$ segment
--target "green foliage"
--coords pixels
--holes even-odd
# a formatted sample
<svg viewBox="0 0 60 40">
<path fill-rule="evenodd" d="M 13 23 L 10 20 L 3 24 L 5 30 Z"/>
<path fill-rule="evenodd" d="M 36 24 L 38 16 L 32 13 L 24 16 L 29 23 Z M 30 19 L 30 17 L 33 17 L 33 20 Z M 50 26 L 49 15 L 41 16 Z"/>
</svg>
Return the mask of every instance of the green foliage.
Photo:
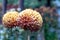
<svg viewBox="0 0 60 40">
<path fill-rule="evenodd" d="M 18 0 L 8 0 L 8 4 L 14 4 L 14 5 L 18 4 Z"/>
<path fill-rule="evenodd" d="M 4 36 L 2 37 L 4 38 L 0 38 L 0 39 L 7 40 L 27 40 L 28 39 L 28 35 L 31 36 L 31 40 L 36 40 L 37 38 L 37 32 L 24 31 L 23 29 L 20 29 L 20 27 L 8 28 L 3 27 L 5 26 L 0 25 L 0 31 L 3 31 L 3 33 L 0 32 L 0 37 Z"/>
<path fill-rule="evenodd" d="M 24 0 L 24 4 L 25 8 L 34 8 L 39 7 L 46 4 L 46 0 L 40 0 L 42 1 L 34 0 L 29 0 L 31 1 L 28 0 Z"/>
<path fill-rule="evenodd" d="M 57 40 L 57 36 L 55 30 L 54 32 L 50 32 L 49 30 L 50 28 L 48 24 L 46 23 L 44 26 L 44 30 L 45 40 Z"/>
<path fill-rule="evenodd" d="M 57 38 L 56 31 L 54 31 L 52 30 L 53 32 L 48 31 L 52 29 L 49 29 L 52 27 L 53 28 L 56 30 L 57 24 L 57 20 L 53 18 L 55 20 L 51 21 L 50 18 L 52 17 L 46 16 L 44 17 L 48 17 L 48 23 L 44 18 L 45 23 L 44 24 L 44 30 L 45 36 L 45 40 L 57 40 Z"/>
</svg>

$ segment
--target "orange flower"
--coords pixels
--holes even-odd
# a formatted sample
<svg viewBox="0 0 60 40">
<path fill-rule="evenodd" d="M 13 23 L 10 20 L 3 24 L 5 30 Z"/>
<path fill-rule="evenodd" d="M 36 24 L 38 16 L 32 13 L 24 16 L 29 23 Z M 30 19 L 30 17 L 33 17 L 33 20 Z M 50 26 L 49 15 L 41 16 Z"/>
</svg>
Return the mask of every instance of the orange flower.
<svg viewBox="0 0 60 40">
<path fill-rule="evenodd" d="M 39 28 L 40 30 L 40 28 L 42 25 L 43 21 L 41 15 L 39 14 L 40 13 L 31 9 L 25 9 L 27 10 L 22 10 L 24 11 L 20 12 L 18 19 L 17 19 L 19 26 L 26 30 L 37 31 Z"/>
<path fill-rule="evenodd" d="M 4 15 L 2 18 L 2 21 L 3 25 L 9 28 L 17 25 L 17 23 L 16 19 L 18 16 L 18 12 L 14 11 L 15 12 L 8 12 L 5 14 Z"/>
</svg>

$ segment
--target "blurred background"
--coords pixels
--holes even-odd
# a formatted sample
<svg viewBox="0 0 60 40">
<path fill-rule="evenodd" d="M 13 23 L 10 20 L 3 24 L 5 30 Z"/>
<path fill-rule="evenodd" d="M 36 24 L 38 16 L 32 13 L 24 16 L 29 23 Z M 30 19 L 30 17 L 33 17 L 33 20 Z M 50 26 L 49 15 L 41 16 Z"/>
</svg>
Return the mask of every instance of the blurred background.
<svg viewBox="0 0 60 40">
<path fill-rule="evenodd" d="M 21 12 L 23 10 L 28 8 L 30 8 L 35 10 L 38 11 L 42 16 L 43 17 L 43 28 L 42 28 L 42 31 L 37 35 L 37 40 L 60 40 L 60 0 L 0 0 L 0 40 L 10 40 L 11 39 L 11 40 L 15 40 L 16 39 L 10 38 L 10 39 L 8 39 L 8 36 L 6 32 L 6 28 L 5 27 L 3 27 L 3 25 L 2 25 L 2 16 L 3 16 L 3 14 L 5 14 L 7 11 L 18 11 L 18 12 Z M 18 39 L 18 40 L 25 40 L 25 39 L 23 39 L 23 36 L 22 39 Z M 12 35 L 11 37 L 13 37 Z M 15 36 L 14 38 L 16 38 Z M 19 30 L 22 31 L 19 29 Z M 10 35 L 10 34 L 9 34 Z M 23 35 L 24 36 L 24 35 Z"/>
</svg>

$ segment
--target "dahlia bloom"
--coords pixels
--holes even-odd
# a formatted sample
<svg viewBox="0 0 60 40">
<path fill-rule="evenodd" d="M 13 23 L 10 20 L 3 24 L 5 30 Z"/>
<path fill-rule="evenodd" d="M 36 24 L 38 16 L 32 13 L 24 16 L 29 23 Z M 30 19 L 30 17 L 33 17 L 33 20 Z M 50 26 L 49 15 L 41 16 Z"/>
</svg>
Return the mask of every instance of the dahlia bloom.
<svg viewBox="0 0 60 40">
<path fill-rule="evenodd" d="M 3 15 L 2 20 L 3 25 L 9 28 L 17 25 L 17 23 L 16 19 L 18 16 L 18 12 L 14 11 L 15 12 L 7 12 L 7 13 Z"/>
<path fill-rule="evenodd" d="M 21 11 L 17 20 L 18 25 L 22 28 L 26 30 L 35 31 L 36 31 L 41 28 L 43 22 L 42 17 L 39 13 L 39 12 L 36 11 L 31 9 L 25 9 L 27 10 L 23 10 L 22 13 Z"/>
</svg>

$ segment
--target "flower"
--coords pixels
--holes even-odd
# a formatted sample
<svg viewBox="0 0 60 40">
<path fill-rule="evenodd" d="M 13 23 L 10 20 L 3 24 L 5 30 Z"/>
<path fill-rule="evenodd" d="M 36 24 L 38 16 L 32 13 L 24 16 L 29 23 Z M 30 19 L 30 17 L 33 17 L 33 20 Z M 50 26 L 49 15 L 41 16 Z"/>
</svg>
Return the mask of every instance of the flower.
<svg viewBox="0 0 60 40">
<path fill-rule="evenodd" d="M 3 15 L 2 20 L 3 25 L 9 28 L 10 28 L 17 25 L 17 23 L 16 19 L 18 16 L 18 12 L 14 11 L 13 12 L 11 11 L 12 12 L 7 12 L 7 13 Z"/>
<path fill-rule="evenodd" d="M 20 13 L 18 19 L 17 17 L 17 22 L 21 28 L 22 28 L 26 30 L 36 31 L 41 28 L 43 22 L 42 17 L 39 13 L 39 12 L 36 11 L 31 9 L 26 9 L 21 12 Z"/>
</svg>

